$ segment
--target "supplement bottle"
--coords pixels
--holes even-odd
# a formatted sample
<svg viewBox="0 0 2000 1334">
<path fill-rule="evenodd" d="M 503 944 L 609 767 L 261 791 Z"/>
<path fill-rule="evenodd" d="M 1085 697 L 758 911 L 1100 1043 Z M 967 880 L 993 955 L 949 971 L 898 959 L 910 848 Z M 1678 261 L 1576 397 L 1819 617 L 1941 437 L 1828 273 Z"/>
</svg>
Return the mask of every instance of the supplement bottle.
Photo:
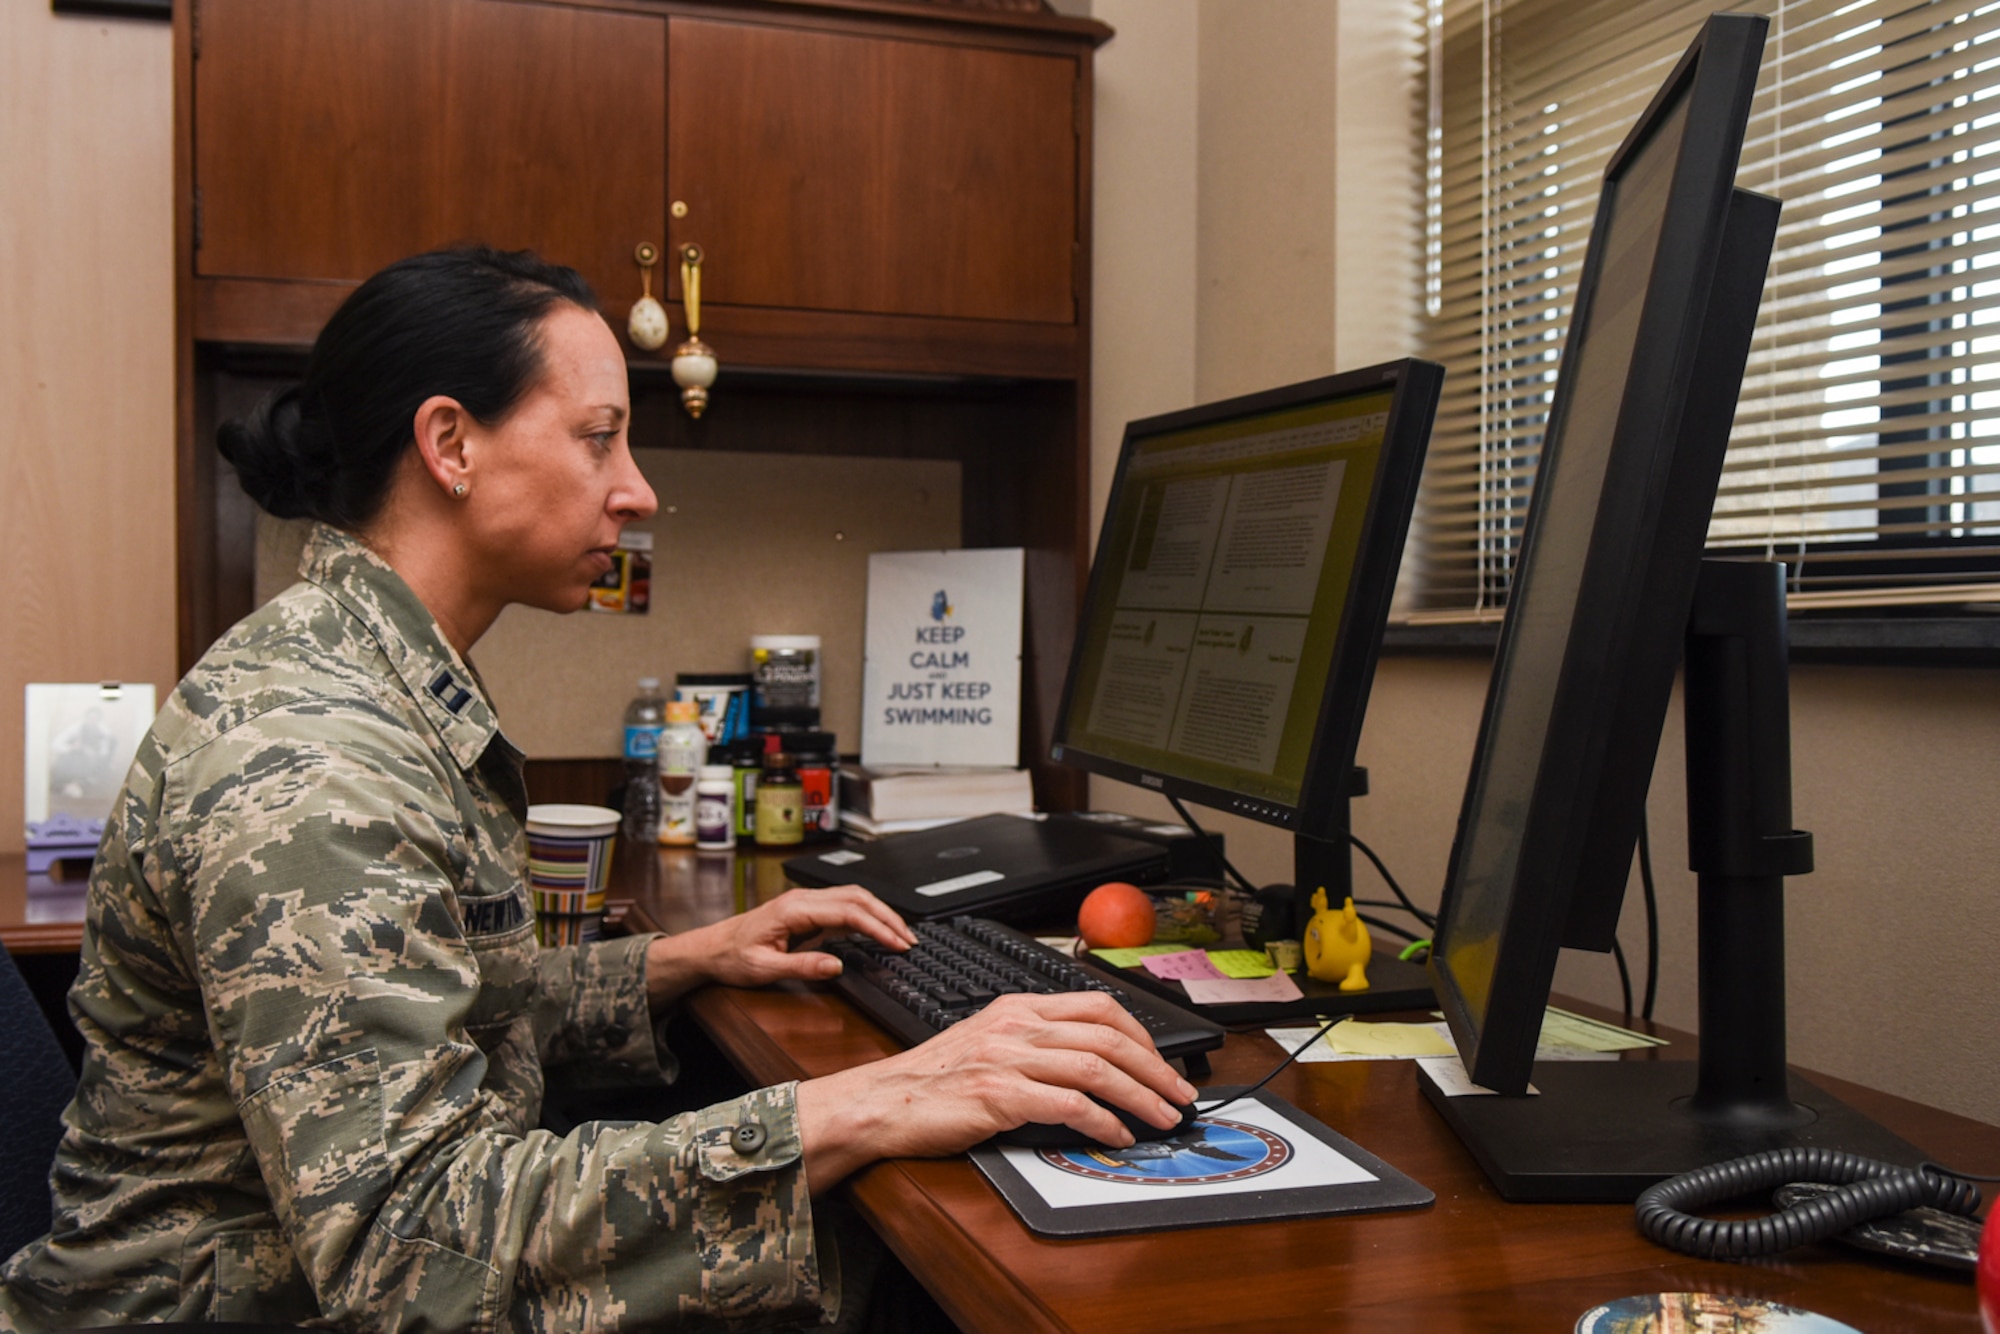
<svg viewBox="0 0 2000 1334">
<path fill-rule="evenodd" d="M 836 740 L 834 734 L 820 731 L 805 731 L 791 734 L 787 739 L 794 752 L 799 779 L 804 793 L 804 839 L 811 841 L 837 838 L 840 832 L 837 777 Z"/>
<path fill-rule="evenodd" d="M 762 737 L 746 737 L 725 748 L 732 771 L 735 794 L 733 814 L 738 842 L 754 839 L 756 787 L 761 770 Z M 716 754 L 715 758 L 719 764 L 723 757 Z"/>
<path fill-rule="evenodd" d="M 662 794 L 658 841 L 662 845 L 689 846 L 696 842 L 694 810 L 697 771 L 705 761 L 709 744 L 699 722 L 698 705 L 692 700 L 674 700 L 665 705 L 667 725 L 659 740 L 659 783 Z"/>
<path fill-rule="evenodd" d="M 759 847 L 778 847 L 796 845 L 802 841 L 804 807 L 803 792 L 791 753 L 780 750 L 770 750 L 765 753 L 755 795 L 756 812 L 754 838 Z"/>
<path fill-rule="evenodd" d="M 695 793 L 694 818 L 697 848 L 702 851 L 726 851 L 734 848 L 736 839 L 734 768 L 728 764 L 705 764 L 699 769 Z"/>
</svg>

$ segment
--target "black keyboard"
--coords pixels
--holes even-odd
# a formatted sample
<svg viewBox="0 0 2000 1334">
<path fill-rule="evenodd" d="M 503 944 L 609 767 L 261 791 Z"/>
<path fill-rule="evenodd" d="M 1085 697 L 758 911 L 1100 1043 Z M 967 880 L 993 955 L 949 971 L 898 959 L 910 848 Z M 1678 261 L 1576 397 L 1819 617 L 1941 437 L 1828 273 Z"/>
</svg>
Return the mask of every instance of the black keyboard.
<svg viewBox="0 0 2000 1334">
<path fill-rule="evenodd" d="M 1194 1059 L 1189 1072 L 1199 1078 L 1207 1070 L 1204 1053 L 1224 1044 L 1223 1028 L 1163 999 L 1129 989 L 1104 970 L 1067 957 L 1010 927 L 985 919 L 961 916 L 912 924 L 919 943 L 902 953 L 862 938 L 839 939 L 823 947 L 841 959 L 845 969 L 835 982 L 842 993 L 907 1046 L 913 1046 L 975 1013 L 1002 994 L 1101 991 L 1117 1000 L 1150 1034 L 1163 1057 Z"/>
</svg>

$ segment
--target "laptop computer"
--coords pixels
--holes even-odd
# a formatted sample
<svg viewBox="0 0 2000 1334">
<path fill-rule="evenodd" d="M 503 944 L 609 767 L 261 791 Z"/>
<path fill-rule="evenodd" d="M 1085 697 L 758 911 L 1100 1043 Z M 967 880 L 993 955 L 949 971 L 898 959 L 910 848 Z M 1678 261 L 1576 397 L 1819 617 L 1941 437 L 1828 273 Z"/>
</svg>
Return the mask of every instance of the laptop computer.
<svg viewBox="0 0 2000 1334">
<path fill-rule="evenodd" d="M 1169 857 L 1165 847 L 1081 822 L 1035 819 L 1001 813 L 923 831 L 885 836 L 865 843 L 835 846 L 789 858 L 783 868 L 794 882 L 812 887 L 858 883 L 911 920 L 969 914 L 1014 921 L 1073 910 L 1089 890 L 1111 879 L 1146 885 L 1167 878 Z"/>
</svg>

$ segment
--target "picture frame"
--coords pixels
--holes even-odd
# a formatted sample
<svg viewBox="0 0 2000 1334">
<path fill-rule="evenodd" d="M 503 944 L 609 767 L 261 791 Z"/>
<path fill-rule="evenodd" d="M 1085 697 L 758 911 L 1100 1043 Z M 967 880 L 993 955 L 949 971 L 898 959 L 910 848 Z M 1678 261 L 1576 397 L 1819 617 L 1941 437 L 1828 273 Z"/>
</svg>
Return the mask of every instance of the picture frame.
<svg viewBox="0 0 2000 1334">
<path fill-rule="evenodd" d="M 1011 768 L 1019 765 L 1025 557 L 1023 547 L 873 553 L 869 558 L 865 620 L 861 760 L 865 766 L 986 766 Z"/>
<path fill-rule="evenodd" d="M 24 814 L 31 825 L 61 814 L 79 820 L 103 820 L 108 816 L 134 757 L 155 716 L 155 688 L 149 683 L 96 683 L 74 684 L 32 683 L 25 687 L 25 747 Z"/>
</svg>

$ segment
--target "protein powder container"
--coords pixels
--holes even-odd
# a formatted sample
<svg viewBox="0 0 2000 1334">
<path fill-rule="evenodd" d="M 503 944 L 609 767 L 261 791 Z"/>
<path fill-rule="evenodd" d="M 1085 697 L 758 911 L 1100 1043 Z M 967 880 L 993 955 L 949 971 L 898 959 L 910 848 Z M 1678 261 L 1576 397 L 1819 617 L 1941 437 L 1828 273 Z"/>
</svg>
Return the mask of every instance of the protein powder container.
<svg viewBox="0 0 2000 1334">
<path fill-rule="evenodd" d="M 759 709 L 816 710 L 820 707 L 820 638 L 815 635 L 754 635 L 751 640 L 751 671 L 754 706 Z"/>
<path fill-rule="evenodd" d="M 675 699 L 695 701 L 700 725 L 711 746 L 733 742 L 748 735 L 751 676 L 746 673 L 715 673 L 681 672 L 676 675 Z"/>
</svg>

